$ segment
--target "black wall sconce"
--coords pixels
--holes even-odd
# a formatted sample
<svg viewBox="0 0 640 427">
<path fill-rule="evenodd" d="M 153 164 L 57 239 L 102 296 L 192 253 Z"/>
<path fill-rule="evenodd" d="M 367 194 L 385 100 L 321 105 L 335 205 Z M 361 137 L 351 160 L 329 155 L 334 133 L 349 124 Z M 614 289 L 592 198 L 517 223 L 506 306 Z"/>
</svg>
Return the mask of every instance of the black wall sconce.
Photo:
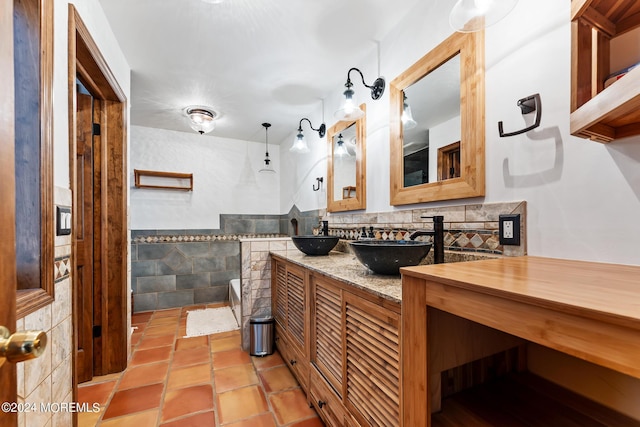
<svg viewBox="0 0 640 427">
<path fill-rule="evenodd" d="M 326 126 L 323 122 L 318 129 L 314 128 L 312 124 L 308 118 L 304 118 L 300 120 L 298 130 L 297 128 L 298 133 L 290 149 L 290 152 L 302 154 L 310 151 L 304 136 L 302 128 L 302 122 L 306 120 L 309 124 L 312 130 L 317 131 L 320 138 L 324 137 L 326 133 Z"/>
<path fill-rule="evenodd" d="M 355 93 L 352 88 L 353 84 L 350 79 L 350 75 L 351 71 L 357 71 L 361 77 L 363 85 L 371 90 L 371 96 L 373 100 L 378 100 L 383 95 L 386 85 L 384 77 L 378 77 L 373 83 L 373 85 L 366 84 L 362 72 L 357 68 L 350 68 L 347 74 L 347 80 L 345 86 L 347 89 L 343 92 L 345 99 L 340 109 L 334 113 L 334 117 L 340 121 L 355 120 L 363 116 L 364 112 L 359 108 L 355 97 Z"/>
</svg>

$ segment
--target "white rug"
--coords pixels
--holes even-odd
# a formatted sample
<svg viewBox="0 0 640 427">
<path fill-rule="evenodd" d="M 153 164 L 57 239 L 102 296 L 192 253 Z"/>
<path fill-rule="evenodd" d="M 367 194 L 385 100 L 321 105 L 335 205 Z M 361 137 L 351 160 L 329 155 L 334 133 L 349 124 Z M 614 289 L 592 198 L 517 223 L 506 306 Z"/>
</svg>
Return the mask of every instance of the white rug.
<svg viewBox="0 0 640 427">
<path fill-rule="evenodd" d="M 206 335 L 235 330 L 239 329 L 234 315 L 230 307 L 221 307 L 219 308 L 211 308 L 189 311 L 187 313 L 186 333 L 185 338 Z"/>
</svg>

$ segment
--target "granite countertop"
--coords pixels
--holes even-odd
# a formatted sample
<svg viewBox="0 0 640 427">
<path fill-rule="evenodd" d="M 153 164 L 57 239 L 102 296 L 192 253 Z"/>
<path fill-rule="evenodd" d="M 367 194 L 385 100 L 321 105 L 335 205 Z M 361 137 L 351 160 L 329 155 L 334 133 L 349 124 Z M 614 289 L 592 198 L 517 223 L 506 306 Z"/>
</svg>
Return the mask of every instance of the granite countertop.
<svg viewBox="0 0 640 427">
<path fill-rule="evenodd" d="M 359 262 L 354 254 L 336 251 L 332 251 L 328 256 L 308 256 L 294 248 L 285 252 L 271 252 L 272 255 L 284 259 L 308 269 L 322 274 L 378 296 L 400 304 L 402 300 L 402 284 L 400 275 L 391 276 L 379 275 L 374 273 Z M 445 251 L 445 259 L 447 263 L 467 261 L 499 257 L 500 256 Z M 431 252 L 423 262 L 431 264 L 433 256 Z"/>
<path fill-rule="evenodd" d="M 327 256 L 309 256 L 297 250 L 289 250 L 285 253 L 281 252 L 272 252 L 272 256 L 278 257 L 308 269 L 322 274 L 328 277 L 341 281 L 353 286 L 397 303 L 401 303 L 401 276 L 387 276 L 375 274 L 359 262 L 353 254 L 341 252 L 333 251 Z"/>
</svg>

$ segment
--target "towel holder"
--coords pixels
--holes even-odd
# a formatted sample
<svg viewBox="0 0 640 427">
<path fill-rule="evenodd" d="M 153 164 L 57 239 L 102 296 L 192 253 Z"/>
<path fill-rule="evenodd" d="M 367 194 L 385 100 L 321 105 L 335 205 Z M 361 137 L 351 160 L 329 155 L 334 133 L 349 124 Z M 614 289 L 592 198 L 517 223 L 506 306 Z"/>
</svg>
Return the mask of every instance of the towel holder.
<svg viewBox="0 0 640 427">
<path fill-rule="evenodd" d="M 319 191 L 321 187 L 321 185 L 323 181 L 323 177 L 318 177 L 317 179 L 316 177 L 317 185 L 316 187 L 315 183 L 312 187 L 313 191 Z"/>
<path fill-rule="evenodd" d="M 536 94 L 518 100 L 517 104 L 521 109 L 523 115 L 536 111 L 536 115 L 535 122 L 530 126 L 517 131 L 505 133 L 503 130 L 503 121 L 498 121 L 499 137 L 506 137 L 518 135 L 529 131 L 539 126 L 540 125 L 542 110 L 540 94 L 536 93 Z"/>
</svg>

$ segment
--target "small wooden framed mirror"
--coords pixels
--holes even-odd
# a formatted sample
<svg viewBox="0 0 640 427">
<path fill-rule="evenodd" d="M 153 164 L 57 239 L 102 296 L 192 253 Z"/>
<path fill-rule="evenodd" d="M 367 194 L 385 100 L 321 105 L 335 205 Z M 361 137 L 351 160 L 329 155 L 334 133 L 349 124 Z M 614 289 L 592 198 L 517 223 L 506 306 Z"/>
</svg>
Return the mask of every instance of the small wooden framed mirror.
<svg viewBox="0 0 640 427">
<path fill-rule="evenodd" d="M 336 212 L 366 209 L 366 105 L 361 103 L 360 108 L 365 112 L 364 116 L 354 121 L 340 121 L 327 130 L 328 153 L 327 212 Z"/>
</svg>

